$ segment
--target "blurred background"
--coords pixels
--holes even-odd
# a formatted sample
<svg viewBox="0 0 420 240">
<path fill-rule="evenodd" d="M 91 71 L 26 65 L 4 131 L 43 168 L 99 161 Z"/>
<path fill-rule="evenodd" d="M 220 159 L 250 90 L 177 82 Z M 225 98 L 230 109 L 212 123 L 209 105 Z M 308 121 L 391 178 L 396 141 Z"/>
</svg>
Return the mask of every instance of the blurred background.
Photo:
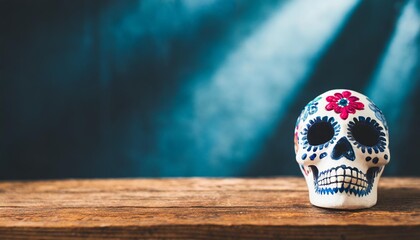
<svg viewBox="0 0 420 240">
<path fill-rule="evenodd" d="M 354 89 L 370 97 L 384 112 L 390 128 L 391 162 L 384 171 L 387 176 L 420 176 L 420 159 L 417 152 L 420 142 L 420 29 L 420 0 L 321 0 L 267 0 L 263 1 L 241 0 L 148 0 L 126 1 L 0 0 L 0 179 L 98 178 L 109 177 L 238 176 L 244 177 L 291 175 L 301 175 L 294 158 L 293 135 L 295 121 L 305 104 L 324 91 L 336 88 Z"/>
</svg>

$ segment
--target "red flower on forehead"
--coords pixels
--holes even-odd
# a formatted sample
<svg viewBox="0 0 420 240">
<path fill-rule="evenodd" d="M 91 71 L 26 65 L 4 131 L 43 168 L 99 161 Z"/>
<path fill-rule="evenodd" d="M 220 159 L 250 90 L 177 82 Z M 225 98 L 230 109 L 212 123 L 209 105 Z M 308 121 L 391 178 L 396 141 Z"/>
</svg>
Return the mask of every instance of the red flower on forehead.
<svg viewBox="0 0 420 240">
<path fill-rule="evenodd" d="M 329 111 L 333 110 L 337 113 L 340 113 L 340 118 L 344 119 L 343 120 L 347 119 L 349 114 L 353 114 L 358 110 L 363 110 L 364 108 L 364 104 L 360 102 L 358 102 L 359 98 L 354 96 L 351 96 L 351 92 L 349 91 L 344 91 L 341 93 L 338 92 L 333 95 L 335 96 L 329 96 L 325 99 L 329 102 L 325 107 L 327 111 Z"/>
</svg>

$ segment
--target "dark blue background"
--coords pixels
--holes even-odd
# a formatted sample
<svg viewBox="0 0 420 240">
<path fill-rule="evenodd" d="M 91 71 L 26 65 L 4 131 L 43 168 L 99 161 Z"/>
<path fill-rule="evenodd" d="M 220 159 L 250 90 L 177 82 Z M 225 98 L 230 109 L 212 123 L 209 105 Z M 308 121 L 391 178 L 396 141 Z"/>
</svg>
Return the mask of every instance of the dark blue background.
<svg viewBox="0 0 420 240">
<path fill-rule="evenodd" d="M 318 94 L 333 88 L 348 88 L 367 94 L 384 112 L 390 126 L 391 162 L 385 170 L 386 175 L 419 175 L 420 159 L 416 152 L 419 148 L 420 44 L 420 0 L 282 1 L 167 0 L 115 1 L 0 0 L 0 107 L 0 179 L 27 179 L 84 177 L 241 176 L 301 175 L 294 159 L 293 140 L 294 123 L 303 106 Z"/>
</svg>

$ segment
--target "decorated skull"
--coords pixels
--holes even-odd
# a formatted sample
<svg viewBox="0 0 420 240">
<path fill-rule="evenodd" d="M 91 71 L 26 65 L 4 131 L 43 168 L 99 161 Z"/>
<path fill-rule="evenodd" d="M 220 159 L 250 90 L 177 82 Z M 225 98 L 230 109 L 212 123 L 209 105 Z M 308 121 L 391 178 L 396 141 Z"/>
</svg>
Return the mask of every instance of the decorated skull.
<svg viewBox="0 0 420 240">
<path fill-rule="evenodd" d="M 340 209 L 354 209 L 367 208 L 377 204 L 377 188 L 379 179 L 390 158 L 387 123 L 382 112 L 369 98 L 355 91 L 340 89 L 329 91 L 315 98 L 306 105 L 296 122 L 294 138 L 296 159 L 305 178 L 308 186 L 310 201 L 315 206 Z"/>
</svg>

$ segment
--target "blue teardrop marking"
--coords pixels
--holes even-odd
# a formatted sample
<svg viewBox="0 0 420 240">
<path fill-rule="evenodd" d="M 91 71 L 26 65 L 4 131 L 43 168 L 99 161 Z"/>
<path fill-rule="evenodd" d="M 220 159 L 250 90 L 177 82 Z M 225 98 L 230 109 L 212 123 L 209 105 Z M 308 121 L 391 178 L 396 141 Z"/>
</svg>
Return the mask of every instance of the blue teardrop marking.
<svg viewBox="0 0 420 240">
<path fill-rule="evenodd" d="M 301 160 L 305 160 L 307 156 L 307 155 L 308 154 L 304 153 L 301 158 L 303 159 Z"/>
<path fill-rule="evenodd" d="M 322 159 L 328 155 L 326 154 L 328 153 L 324 152 L 320 154 L 320 159 Z"/>
<path fill-rule="evenodd" d="M 314 153 L 314 154 L 310 156 L 310 160 L 314 160 L 315 159 L 317 155 Z"/>
<path fill-rule="evenodd" d="M 386 153 L 384 156 L 385 160 L 388 160 L 389 157 Z"/>
<path fill-rule="evenodd" d="M 377 164 L 379 160 L 378 157 L 374 157 L 376 158 L 373 158 L 372 162 L 375 164 Z"/>
</svg>

